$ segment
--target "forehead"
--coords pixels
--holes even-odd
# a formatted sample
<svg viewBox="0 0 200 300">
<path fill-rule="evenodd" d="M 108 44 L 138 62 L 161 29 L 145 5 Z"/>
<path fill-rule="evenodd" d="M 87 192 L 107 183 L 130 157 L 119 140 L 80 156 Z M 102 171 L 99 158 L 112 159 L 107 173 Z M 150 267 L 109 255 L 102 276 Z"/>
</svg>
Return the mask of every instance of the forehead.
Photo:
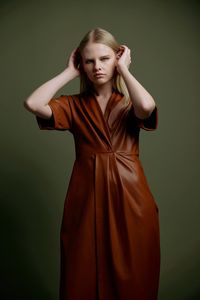
<svg viewBox="0 0 200 300">
<path fill-rule="evenodd" d="M 113 49 L 108 46 L 107 46 L 104 44 L 99 43 L 95 43 L 89 42 L 84 48 L 82 52 L 82 56 L 85 58 L 88 57 L 92 57 L 108 55 L 113 55 L 114 53 Z"/>
</svg>

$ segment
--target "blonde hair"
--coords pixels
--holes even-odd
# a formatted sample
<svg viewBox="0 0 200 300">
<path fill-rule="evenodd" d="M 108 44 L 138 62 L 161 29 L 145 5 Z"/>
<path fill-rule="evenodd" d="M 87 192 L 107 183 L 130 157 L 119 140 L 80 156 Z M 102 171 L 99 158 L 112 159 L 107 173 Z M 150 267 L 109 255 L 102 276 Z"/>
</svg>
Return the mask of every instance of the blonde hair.
<svg viewBox="0 0 200 300">
<path fill-rule="evenodd" d="M 90 42 L 105 44 L 105 45 L 110 47 L 116 54 L 120 47 L 113 35 L 107 31 L 101 28 L 97 27 L 87 32 L 86 34 L 81 41 L 78 47 L 78 51 L 80 63 L 80 91 L 81 93 L 87 91 L 92 88 L 92 84 L 85 73 L 82 68 L 81 62 L 82 56 L 81 58 L 81 54 L 85 46 Z M 130 100 L 128 91 L 125 83 L 121 75 L 116 71 L 115 72 L 113 78 L 113 88 L 124 95 L 124 104 L 126 105 L 128 104 Z"/>
</svg>

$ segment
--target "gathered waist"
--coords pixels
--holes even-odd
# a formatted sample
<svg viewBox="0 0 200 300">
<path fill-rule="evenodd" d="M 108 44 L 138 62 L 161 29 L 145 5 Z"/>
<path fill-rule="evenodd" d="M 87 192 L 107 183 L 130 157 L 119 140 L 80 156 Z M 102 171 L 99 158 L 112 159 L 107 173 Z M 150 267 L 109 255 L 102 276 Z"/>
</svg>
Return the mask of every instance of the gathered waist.
<svg viewBox="0 0 200 300">
<path fill-rule="evenodd" d="M 99 151 L 88 149 L 83 148 L 79 148 L 77 149 L 76 150 L 76 157 L 83 156 L 88 156 L 105 155 L 119 155 L 133 157 L 139 157 L 139 153 L 137 152 L 130 152 L 118 150 L 103 150 Z"/>
</svg>

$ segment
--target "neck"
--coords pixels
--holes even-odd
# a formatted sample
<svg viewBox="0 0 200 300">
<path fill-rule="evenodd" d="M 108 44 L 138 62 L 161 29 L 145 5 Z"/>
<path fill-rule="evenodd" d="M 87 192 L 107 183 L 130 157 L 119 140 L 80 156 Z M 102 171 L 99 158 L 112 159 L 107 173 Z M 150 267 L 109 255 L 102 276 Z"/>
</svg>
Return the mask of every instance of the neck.
<svg viewBox="0 0 200 300">
<path fill-rule="evenodd" d="M 94 85 L 94 93 L 99 97 L 107 98 L 108 97 L 112 94 L 113 89 L 112 84 L 112 82 L 107 82 L 106 84 L 102 85 Z"/>
</svg>

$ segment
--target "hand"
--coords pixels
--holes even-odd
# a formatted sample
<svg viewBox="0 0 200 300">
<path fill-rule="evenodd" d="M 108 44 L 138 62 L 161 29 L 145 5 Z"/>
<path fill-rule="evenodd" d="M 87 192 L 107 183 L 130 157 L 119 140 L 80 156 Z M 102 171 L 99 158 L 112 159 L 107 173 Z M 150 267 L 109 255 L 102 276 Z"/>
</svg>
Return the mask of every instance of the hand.
<svg viewBox="0 0 200 300">
<path fill-rule="evenodd" d="M 131 52 L 129 48 L 125 45 L 121 45 L 118 51 L 117 56 L 117 62 L 116 67 L 118 72 L 121 74 L 121 71 L 125 68 L 127 68 L 128 69 L 131 63 L 131 54 L 130 54 Z"/>
<path fill-rule="evenodd" d="M 80 69 L 79 71 L 80 65 L 80 55 L 78 51 L 78 48 L 75 48 L 71 53 L 68 60 L 68 67 L 73 73 L 75 77 L 81 76 L 80 75 Z"/>
</svg>

